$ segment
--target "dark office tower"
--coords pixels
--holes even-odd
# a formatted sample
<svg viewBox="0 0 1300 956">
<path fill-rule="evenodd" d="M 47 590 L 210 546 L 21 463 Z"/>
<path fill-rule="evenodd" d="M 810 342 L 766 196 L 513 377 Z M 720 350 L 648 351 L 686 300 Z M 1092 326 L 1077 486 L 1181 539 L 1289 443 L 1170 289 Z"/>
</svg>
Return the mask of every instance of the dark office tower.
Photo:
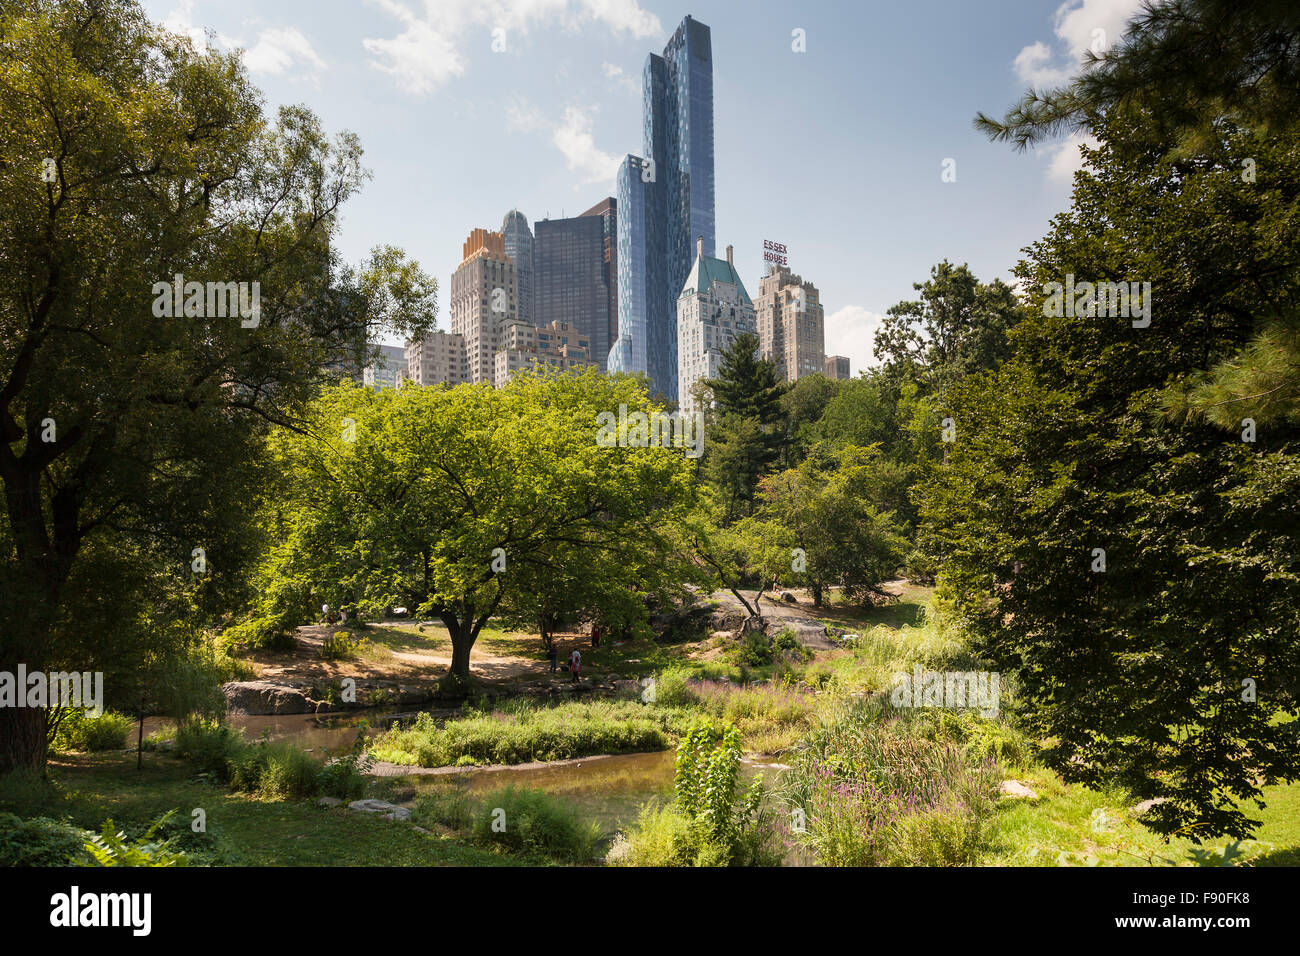
<svg viewBox="0 0 1300 956">
<path fill-rule="evenodd" d="M 703 238 L 705 256 L 715 254 L 714 130 L 711 37 L 709 28 L 688 16 L 682 21 L 660 56 L 649 55 L 643 73 L 643 158 L 628 156 L 619 175 L 620 195 L 638 193 L 644 205 L 644 216 L 624 210 L 619 219 L 620 284 L 625 276 L 634 285 L 642 275 L 647 286 L 643 295 L 636 288 L 629 297 L 620 289 L 619 336 L 625 327 L 634 335 L 643 329 L 643 344 L 618 345 L 616 367 L 629 372 L 645 371 L 651 379 L 652 390 L 672 400 L 677 395 L 676 302 L 694 262 L 697 239 Z M 641 250 L 642 262 L 624 261 L 624 250 Z M 645 310 L 643 315 L 634 314 L 638 304 Z"/>
<path fill-rule="evenodd" d="M 502 227 L 506 252 L 516 267 L 518 287 L 518 301 L 517 306 L 518 318 L 529 324 L 533 324 L 534 293 L 533 288 L 534 260 L 534 238 L 525 215 L 515 209 L 505 216 Z"/>
<path fill-rule="evenodd" d="M 534 266 L 534 324 L 542 326 L 557 322 L 568 323 L 589 339 L 591 354 L 603 371 L 610 347 L 610 306 L 616 299 L 616 274 L 611 273 L 606 238 L 616 231 L 615 202 L 611 197 L 579 217 L 555 220 L 541 220 L 535 223 Z"/>
<path fill-rule="evenodd" d="M 610 196 L 583 213 L 583 217 L 599 217 L 602 223 L 603 243 L 603 264 L 602 281 L 606 289 L 606 308 L 604 319 L 603 335 L 593 335 L 593 343 L 598 337 L 601 343 L 599 349 L 593 344 L 593 355 L 602 372 L 606 370 L 607 356 L 610 347 L 617 336 L 618 305 L 617 224 L 617 200 Z"/>
</svg>

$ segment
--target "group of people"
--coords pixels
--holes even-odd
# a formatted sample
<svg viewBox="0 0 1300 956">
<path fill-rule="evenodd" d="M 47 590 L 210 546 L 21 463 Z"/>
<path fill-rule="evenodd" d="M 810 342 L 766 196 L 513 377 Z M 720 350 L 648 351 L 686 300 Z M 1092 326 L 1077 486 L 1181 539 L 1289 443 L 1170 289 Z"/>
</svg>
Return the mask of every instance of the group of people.
<svg viewBox="0 0 1300 956">
<path fill-rule="evenodd" d="M 347 623 L 349 613 L 346 606 L 341 606 L 336 610 L 332 609 L 328 604 L 322 604 L 321 617 L 320 624 L 326 624 Z"/>
<path fill-rule="evenodd" d="M 568 659 L 568 665 L 572 681 L 577 683 L 580 679 L 582 659 L 580 651 L 575 647 Z M 548 647 L 547 654 L 552 674 L 556 673 L 558 668 L 558 645 L 552 640 Z M 591 647 L 596 648 L 600 646 L 600 642 L 605 632 L 604 628 L 599 622 L 592 625 L 590 635 Z"/>
</svg>

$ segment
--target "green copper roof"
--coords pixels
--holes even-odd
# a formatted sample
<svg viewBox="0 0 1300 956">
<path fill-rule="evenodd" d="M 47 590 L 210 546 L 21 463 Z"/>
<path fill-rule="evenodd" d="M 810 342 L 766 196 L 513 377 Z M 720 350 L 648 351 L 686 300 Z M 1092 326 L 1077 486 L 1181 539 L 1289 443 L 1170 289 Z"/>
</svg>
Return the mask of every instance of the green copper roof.
<svg viewBox="0 0 1300 956">
<path fill-rule="evenodd" d="M 732 265 L 725 260 L 707 256 L 698 256 L 685 283 L 682 293 L 692 292 L 705 293 L 714 281 L 733 284 L 737 287 L 742 300 L 747 304 L 753 304 L 738 273 Z"/>
</svg>

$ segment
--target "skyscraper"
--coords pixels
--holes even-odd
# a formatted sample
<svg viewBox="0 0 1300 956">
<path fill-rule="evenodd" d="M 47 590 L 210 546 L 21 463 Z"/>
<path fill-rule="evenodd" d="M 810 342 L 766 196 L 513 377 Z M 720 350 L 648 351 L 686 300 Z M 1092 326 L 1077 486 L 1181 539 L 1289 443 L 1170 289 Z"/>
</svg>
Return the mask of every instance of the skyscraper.
<svg viewBox="0 0 1300 956">
<path fill-rule="evenodd" d="M 463 336 L 470 377 L 474 383 L 493 383 L 495 374 L 495 355 L 501 344 L 505 325 L 519 321 L 517 315 L 518 299 L 516 266 L 506 253 L 502 234 L 478 228 L 471 233 L 463 247 L 463 261 L 451 277 L 450 324 L 453 335 Z"/>
<path fill-rule="evenodd" d="M 755 332 L 755 313 L 754 306 L 734 265 L 732 246 L 727 247 L 725 261 L 705 254 L 702 239 L 698 239 L 696 257 L 676 304 L 678 347 L 678 409 L 684 413 L 696 411 L 692 390 L 699 380 L 717 377 L 721 367 L 723 353 L 738 335 Z"/>
<path fill-rule="evenodd" d="M 713 256 L 715 243 L 713 83 L 710 28 L 688 16 L 682 21 L 660 56 L 649 54 L 643 73 L 643 158 L 628 155 L 619 171 L 619 200 L 624 212 L 618 218 L 619 336 L 631 335 L 631 343 L 619 343 L 610 360 L 618 370 L 649 373 L 653 390 L 672 400 L 677 394 L 676 301 L 694 261 L 696 240 L 702 238 L 704 255 Z M 624 295 L 624 280 L 632 286 L 631 294 Z"/>
<path fill-rule="evenodd" d="M 611 326 L 617 322 L 610 309 L 616 301 L 617 276 L 615 269 L 616 252 L 612 247 L 616 232 L 616 201 L 611 196 L 578 217 L 536 222 L 533 261 L 533 324 L 540 326 L 555 323 L 571 325 L 589 339 L 590 347 L 599 367 L 604 371 L 611 342 Z"/>
<path fill-rule="evenodd" d="M 519 319 L 530 324 L 534 321 L 534 259 L 535 241 L 526 216 L 515 208 L 505 216 L 502 226 L 505 251 L 515 265 L 517 278 L 518 298 L 517 314 Z"/>
<path fill-rule="evenodd" d="M 779 376 L 788 382 L 825 370 L 824 339 L 824 313 L 817 288 L 791 272 L 787 267 L 773 264 L 759 282 L 759 293 L 754 302 L 761 354 L 775 365 Z"/>
</svg>

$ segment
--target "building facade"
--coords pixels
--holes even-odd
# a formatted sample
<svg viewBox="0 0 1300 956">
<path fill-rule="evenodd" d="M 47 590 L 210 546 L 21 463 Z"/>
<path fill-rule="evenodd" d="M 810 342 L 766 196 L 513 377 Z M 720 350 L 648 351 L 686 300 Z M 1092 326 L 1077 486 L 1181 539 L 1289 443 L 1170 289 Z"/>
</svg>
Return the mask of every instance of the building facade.
<svg viewBox="0 0 1300 956">
<path fill-rule="evenodd" d="M 494 356 L 494 385 L 499 387 L 519 372 L 544 366 L 559 371 L 579 369 L 593 365 L 590 339 L 570 324 L 557 322 L 540 327 L 517 323 L 508 326 L 503 337 L 504 346 Z"/>
<path fill-rule="evenodd" d="M 825 357 L 824 372 L 827 378 L 838 380 L 849 380 L 850 376 L 850 361 L 848 357 L 837 355 L 829 355 Z"/>
<path fill-rule="evenodd" d="M 783 266 L 771 265 L 767 274 L 760 279 L 758 295 L 754 302 L 761 354 L 776 366 L 779 377 L 790 383 L 809 374 L 824 373 L 826 364 L 824 350 L 824 313 L 817 288 Z"/>
<path fill-rule="evenodd" d="M 554 220 L 546 219 L 535 223 L 533 288 L 534 292 L 534 324 L 540 327 L 557 323 L 571 325 L 587 336 L 598 364 L 604 371 L 611 342 L 611 328 L 617 324 L 617 316 L 611 310 L 617 301 L 617 253 L 614 247 L 617 233 L 617 201 L 611 196 L 578 217 Z"/>
<path fill-rule="evenodd" d="M 407 341 L 405 350 L 405 371 L 401 378 L 401 384 L 423 385 L 446 384 L 455 385 L 471 381 L 464 335 L 439 331 L 433 331 L 420 340 Z"/>
<path fill-rule="evenodd" d="M 697 243 L 697 255 L 677 302 L 678 382 L 677 402 L 680 411 L 689 415 L 696 410 L 692 388 L 702 379 L 716 377 L 721 366 L 723 352 L 739 334 L 756 332 L 754 306 L 733 263 L 733 249 L 728 245 L 725 261 L 707 255 L 701 238 Z"/>
<path fill-rule="evenodd" d="M 715 254 L 714 128 L 711 35 L 710 28 L 688 16 L 682 21 L 660 56 L 649 54 L 643 72 L 643 157 L 627 156 L 619 172 L 619 200 L 624 212 L 618 220 L 619 292 L 618 336 L 633 335 L 631 346 L 618 343 L 618 370 L 648 373 L 653 391 L 670 399 L 679 393 L 675 303 L 693 263 L 696 240 L 702 240 L 706 256 Z M 625 296 L 621 288 L 625 277 L 634 285 L 633 294 Z M 644 293 L 635 288 L 637 282 L 644 282 Z M 626 260 L 636 254 L 637 262 Z"/>
<path fill-rule="evenodd" d="M 492 384 L 495 374 L 495 353 L 501 348 L 502 336 L 505 326 L 518 321 L 517 268 L 506 253 L 503 234 L 480 229 L 473 230 L 463 246 L 463 261 L 452 275 L 450 303 L 451 333 L 463 336 L 471 382 Z"/>
<path fill-rule="evenodd" d="M 396 387 L 398 374 L 406 368 L 405 349 L 397 346 L 377 345 L 378 356 L 362 369 L 362 382 L 365 387 L 380 390 Z"/>
<path fill-rule="evenodd" d="M 534 322 L 534 257 L 535 241 L 526 216 L 515 208 L 505 216 L 502 226 L 505 253 L 515 265 L 518 296 L 517 317 L 528 324 Z"/>
</svg>

